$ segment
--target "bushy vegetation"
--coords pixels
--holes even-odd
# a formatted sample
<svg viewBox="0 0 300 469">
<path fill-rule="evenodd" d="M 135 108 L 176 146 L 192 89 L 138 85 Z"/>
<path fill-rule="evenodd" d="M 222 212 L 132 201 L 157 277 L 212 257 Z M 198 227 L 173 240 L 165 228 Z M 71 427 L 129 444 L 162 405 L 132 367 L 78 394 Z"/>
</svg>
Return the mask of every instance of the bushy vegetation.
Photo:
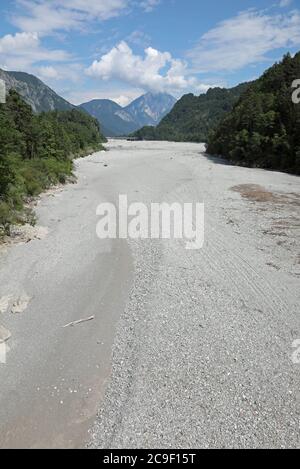
<svg viewBox="0 0 300 469">
<path fill-rule="evenodd" d="M 224 119 L 210 137 L 207 151 L 212 154 L 219 154 L 237 164 L 285 171 L 300 174 L 300 106 L 292 102 L 292 90 L 291 86 L 294 80 L 300 78 L 300 52 L 293 59 L 289 54 L 284 57 L 283 61 L 275 65 L 265 72 L 261 78 L 255 81 L 241 97 L 230 113 Z"/>
<path fill-rule="evenodd" d="M 175 105 L 172 110 L 161 122 L 157 127 L 145 126 L 132 135 L 142 140 L 160 140 L 190 142 L 207 142 L 210 130 L 215 129 L 226 113 L 230 112 L 241 94 L 249 85 L 246 83 L 231 89 L 212 88 L 205 93 L 197 97 L 192 94 L 188 94 L 182 97 Z"/>
<path fill-rule="evenodd" d="M 35 196 L 53 184 L 65 182 L 72 173 L 73 165 L 72 160 L 77 157 L 101 149 L 104 139 L 100 133 L 98 122 L 84 112 L 76 109 L 68 111 L 55 111 L 35 115 L 32 110 L 15 91 L 10 90 L 6 104 L 0 104 L 0 235 L 8 231 L 10 224 L 24 219 L 23 205 L 26 198 L 30 196 Z"/>
</svg>

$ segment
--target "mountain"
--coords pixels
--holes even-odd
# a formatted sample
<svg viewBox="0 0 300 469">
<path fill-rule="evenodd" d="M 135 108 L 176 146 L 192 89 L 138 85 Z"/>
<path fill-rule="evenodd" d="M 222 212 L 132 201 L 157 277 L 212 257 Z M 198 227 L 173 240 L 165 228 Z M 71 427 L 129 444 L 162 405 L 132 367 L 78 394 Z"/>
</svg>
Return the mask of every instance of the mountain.
<svg viewBox="0 0 300 469">
<path fill-rule="evenodd" d="M 237 164 L 291 172 L 300 175 L 300 105 L 293 103 L 292 96 L 293 92 L 292 83 L 300 77 L 300 51 L 293 58 L 288 53 L 281 62 L 276 64 L 269 69 L 257 80 L 252 83 L 248 89 L 240 98 L 232 110 L 219 125 L 214 133 L 210 136 L 207 151 L 212 154 L 219 154 Z"/>
<path fill-rule="evenodd" d="M 0 78 L 5 82 L 7 90 L 13 89 L 17 91 L 26 103 L 30 105 L 35 113 L 45 112 L 55 110 L 67 110 L 74 109 L 74 106 L 55 93 L 55 92 L 35 76 L 22 72 L 6 71 L 0 69 Z"/>
<path fill-rule="evenodd" d="M 176 99 L 165 93 L 148 93 L 140 97 L 124 108 L 112 101 L 108 100 L 95 100 L 82 104 L 81 107 L 94 117 L 98 119 L 105 135 L 109 137 L 127 135 L 146 125 L 157 125 L 163 117 L 170 111 L 176 102 Z"/>
<path fill-rule="evenodd" d="M 134 101 L 125 108 L 126 112 L 130 114 L 141 127 L 147 125 L 157 125 L 170 111 L 176 103 L 176 99 L 172 96 L 168 94 L 164 93 L 147 93 Z"/>
<path fill-rule="evenodd" d="M 191 94 L 184 95 L 175 105 L 173 108 L 159 124 L 156 128 L 147 126 L 137 131 L 134 135 L 140 139 L 153 140 L 187 141 L 198 142 L 205 142 L 208 138 L 209 132 L 214 129 L 226 113 L 229 112 L 242 93 L 250 84 L 245 83 L 231 89 L 213 88 L 208 90 L 206 94 L 198 96 Z"/>
<path fill-rule="evenodd" d="M 98 99 L 85 103 L 83 103 L 80 107 L 98 120 L 101 124 L 101 128 L 105 136 L 109 137 L 125 135 L 130 133 L 134 131 L 138 128 L 137 124 L 131 115 L 124 110 L 120 105 L 110 100 L 104 99 L 96 100 Z"/>
</svg>

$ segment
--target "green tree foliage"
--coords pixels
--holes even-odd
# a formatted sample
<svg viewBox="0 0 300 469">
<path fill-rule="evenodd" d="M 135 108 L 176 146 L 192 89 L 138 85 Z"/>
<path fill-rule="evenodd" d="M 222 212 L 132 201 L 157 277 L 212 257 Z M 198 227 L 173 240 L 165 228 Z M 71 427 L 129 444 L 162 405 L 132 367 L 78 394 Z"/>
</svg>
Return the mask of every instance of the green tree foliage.
<svg viewBox="0 0 300 469">
<path fill-rule="evenodd" d="M 231 89 L 227 89 L 215 88 L 208 90 L 208 92 L 197 97 L 192 94 L 188 94 L 184 96 L 177 102 L 172 110 L 161 122 L 157 127 L 143 127 L 132 135 L 142 140 L 157 140 L 178 141 L 201 142 L 207 142 L 209 133 L 213 129 L 217 126 L 227 112 L 231 110 L 243 91 L 248 87 L 247 83 Z"/>
<path fill-rule="evenodd" d="M 288 53 L 281 62 L 276 64 L 264 73 L 262 77 L 255 81 L 240 98 L 231 112 L 227 114 L 214 132 L 210 135 L 207 149 L 208 153 L 221 155 L 237 164 L 285 171 L 300 174 L 300 105 L 292 103 L 292 94 L 293 90 L 291 86 L 294 80 L 300 78 L 300 52 L 293 58 Z"/>
<path fill-rule="evenodd" d="M 15 91 L 10 90 L 6 104 L 0 104 L 0 234 L 7 231 L 11 222 L 17 221 L 23 206 L 24 199 L 29 196 L 35 196 L 51 185 L 59 182 L 63 183 L 72 173 L 73 165 L 72 160 L 78 156 L 82 156 L 102 148 L 102 143 L 106 139 L 101 135 L 98 122 L 83 111 L 75 109 L 67 111 L 54 111 L 37 115 L 33 113 L 31 107 L 25 103 Z"/>
</svg>

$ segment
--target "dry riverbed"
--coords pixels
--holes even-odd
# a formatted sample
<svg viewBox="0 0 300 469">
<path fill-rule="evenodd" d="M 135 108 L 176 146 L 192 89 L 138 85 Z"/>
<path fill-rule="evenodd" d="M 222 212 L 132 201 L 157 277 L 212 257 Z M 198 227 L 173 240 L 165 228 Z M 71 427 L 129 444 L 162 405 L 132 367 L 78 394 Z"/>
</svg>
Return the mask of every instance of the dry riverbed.
<svg viewBox="0 0 300 469">
<path fill-rule="evenodd" d="M 36 208 L 39 226 L 46 227 L 45 236 L 9 248 L 0 255 L 0 324 L 11 333 L 6 365 L 0 363 L 0 447 L 77 447 L 86 445 L 102 448 L 153 447 L 299 447 L 300 364 L 293 363 L 294 341 L 300 338 L 299 289 L 300 187 L 299 178 L 276 172 L 234 167 L 204 155 L 202 145 L 159 142 L 109 141 L 110 152 L 97 154 L 76 162 L 78 183 L 41 198 Z M 117 202 L 119 194 L 127 194 L 130 202 L 205 202 L 205 242 L 202 250 L 186 251 L 184 242 L 171 240 L 101 241 L 96 237 L 96 207 L 101 201 Z M 62 327 L 83 319 L 90 319 L 68 327 Z"/>
</svg>

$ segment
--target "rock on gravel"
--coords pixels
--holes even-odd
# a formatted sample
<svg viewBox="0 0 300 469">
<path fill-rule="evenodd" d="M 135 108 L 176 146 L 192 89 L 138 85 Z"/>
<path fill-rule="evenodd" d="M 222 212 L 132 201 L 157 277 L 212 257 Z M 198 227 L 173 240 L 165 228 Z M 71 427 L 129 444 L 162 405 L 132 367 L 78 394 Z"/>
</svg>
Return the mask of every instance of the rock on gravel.
<svg viewBox="0 0 300 469">
<path fill-rule="evenodd" d="M 7 341 L 11 338 L 11 334 L 9 330 L 8 330 L 3 326 L 0 325 L 0 344 L 1 344 Z"/>
</svg>

